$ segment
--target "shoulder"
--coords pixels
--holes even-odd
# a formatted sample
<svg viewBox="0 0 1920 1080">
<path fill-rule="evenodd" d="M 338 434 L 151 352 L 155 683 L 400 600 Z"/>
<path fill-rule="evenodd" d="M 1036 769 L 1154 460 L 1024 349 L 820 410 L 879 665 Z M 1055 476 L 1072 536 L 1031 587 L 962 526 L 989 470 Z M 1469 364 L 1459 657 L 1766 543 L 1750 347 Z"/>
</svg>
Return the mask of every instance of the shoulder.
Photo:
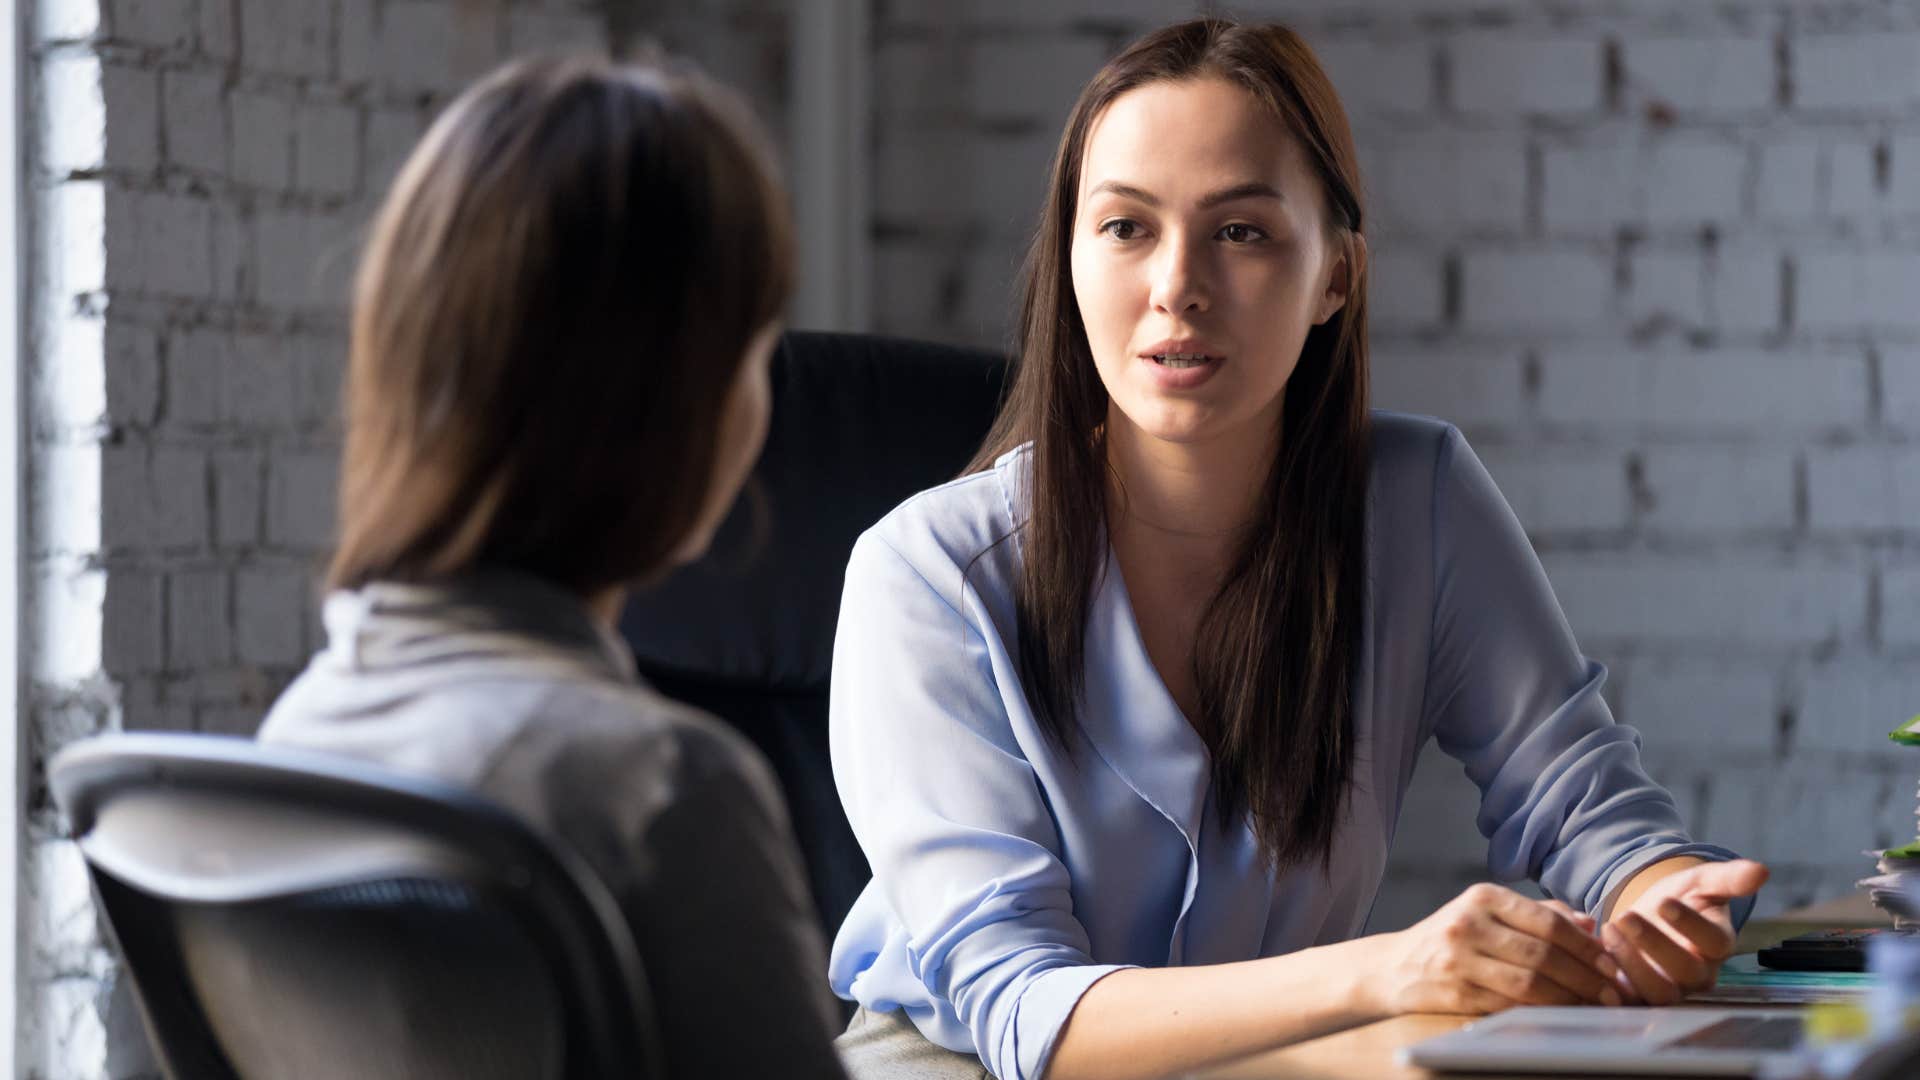
<svg viewBox="0 0 1920 1080">
<path fill-rule="evenodd" d="M 576 797 L 630 804 L 631 820 L 644 819 L 672 804 L 714 789 L 738 793 L 743 798 L 765 806 L 779 806 L 779 787 L 767 762 L 746 738 L 708 713 L 670 698 L 643 684 L 600 682 L 556 684 L 549 690 L 545 721 L 526 724 L 496 758 L 493 775 L 496 782 L 537 782 L 553 800 L 564 802 Z"/>
<path fill-rule="evenodd" d="M 1436 470 L 1464 445 L 1464 439 L 1453 424 L 1435 417 L 1376 409 L 1372 411 L 1372 467 L 1375 483 L 1394 480 L 1409 474 L 1431 481 Z"/>
<path fill-rule="evenodd" d="M 1456 426 L 1433 417 L 1374 411 L 1368 533 L 1376 578 L 1409 572 L 1464 544 L 1471 546 L 1474 522 L 1510 520 L 1513 514 L 1477 455 Z"/>
<path fill-rule="evenodd" d="M 1025 516 L 1025 494 L 1030 446 L 1024 445 L 999 458 L 992 467 L 914 494 L 891 511 L 858 538 L 849 567 L 850 579 L 888 564 L 903 564 L 941 591 L 964 582 L 975 587 L 1008 574 L 1018 541 L 1016 533 Z"/>
</svg>

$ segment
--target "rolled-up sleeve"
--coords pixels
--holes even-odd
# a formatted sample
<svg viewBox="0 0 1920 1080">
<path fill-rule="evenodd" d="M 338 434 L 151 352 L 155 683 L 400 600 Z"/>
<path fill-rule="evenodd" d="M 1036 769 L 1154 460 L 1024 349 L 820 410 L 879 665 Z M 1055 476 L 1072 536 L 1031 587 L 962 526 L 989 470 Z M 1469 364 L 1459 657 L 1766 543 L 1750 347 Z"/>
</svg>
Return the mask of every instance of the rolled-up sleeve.
<svg viewBox="0 0 1920 1080">
<path fill-rule="evenodd" d="M 1638 870 L 1656 861 L 1686 854 L 1716 860 L 1736 857 L 1725 848 L 1691 841 L 1669 793 L 1646 774 L 1639 759 L 1640 734 L 1615 720 L 1601 695 L 1605 666 L 1582 655 L 1521 525 L 1460 433 L 1449 428 L 1437 459 L 1433 510 L 1435 608 L 1423 722 L 1445 752 L 1461 761 L 1482 795 L 1477 825 L 1489 842 L 1489 871 L 1498 880 L 1536 879 L 1550 895 L 1592 913 Z M 1744 922 L 1751 900 L 1734 905 L 1735 919 Z"/>
<path fill-rule="evenodd" d="M 1060 837 L 1033 767 L 1013 733 L 995 674 L 984 615 L 969 619 L 960 566 L 947 559 L 918 568 L 881 534 L 869 531 L 857 544 L 850 558 L 834 652 L 830 733 L 835 778 L 851 825 L 873 868 L 876 883 L 905 935 L 913 974 L 933 996 L 948 1001 L 972 1044 L 948 1048 L 977 1053 L 1001 1080 L 1039 1080 L 1065 1021 L 1087 987 L 1117 966 L 1093 964 L 1087 932 L 1075 916 Z"/>
</svg>

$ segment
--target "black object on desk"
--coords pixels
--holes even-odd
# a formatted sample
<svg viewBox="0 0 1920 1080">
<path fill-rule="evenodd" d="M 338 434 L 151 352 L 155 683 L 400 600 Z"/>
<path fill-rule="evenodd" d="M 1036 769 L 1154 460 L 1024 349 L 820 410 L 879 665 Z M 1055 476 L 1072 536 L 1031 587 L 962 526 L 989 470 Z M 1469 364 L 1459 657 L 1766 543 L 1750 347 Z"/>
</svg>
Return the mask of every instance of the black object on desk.
<svg viewBox="0 0 1920 1080">
<path fill-rule="evenodd" d="M 1757 959 L 1761 966 L 1776 970 L 1810 971 L 1865 972 L 1867 942 L 1878 934 L 1906 934 L 1912 931 L 1887 928 L 1860 928 L 1855 929 L 1830 929 L 1794 936 L 1773 947 L 1760 949 Z"/>
</svg>

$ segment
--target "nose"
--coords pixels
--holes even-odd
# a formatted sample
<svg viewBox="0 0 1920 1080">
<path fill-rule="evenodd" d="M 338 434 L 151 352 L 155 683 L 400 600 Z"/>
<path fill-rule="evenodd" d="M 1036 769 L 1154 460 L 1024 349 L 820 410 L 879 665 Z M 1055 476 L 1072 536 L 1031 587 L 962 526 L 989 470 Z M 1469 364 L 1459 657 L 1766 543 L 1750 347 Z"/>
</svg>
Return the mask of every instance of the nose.
<svg viewBox="0 0 1920 1080">
<path fill-rule="evenodd" d="M 1162 246 L 1154 262 L 1150 301 L 1156 312 L 1173 316 L 1207 311 L 1210 304 L 1210 290 L 1204 256 L 1198 245 L 1181 238 Z"/>
</svg>

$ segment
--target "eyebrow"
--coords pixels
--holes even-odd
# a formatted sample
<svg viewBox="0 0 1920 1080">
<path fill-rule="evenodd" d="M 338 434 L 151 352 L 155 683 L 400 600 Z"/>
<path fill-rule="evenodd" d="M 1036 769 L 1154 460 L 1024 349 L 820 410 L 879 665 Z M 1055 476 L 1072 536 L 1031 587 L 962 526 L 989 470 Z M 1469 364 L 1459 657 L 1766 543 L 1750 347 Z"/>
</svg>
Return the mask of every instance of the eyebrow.
<svg viewBox="0 0 1920 1080">
<path fill-rule="evenodd" d="M 1214 191 L 1202 197 L 1198 204 L 1201 209 L 1211 208 L 1225 203 L 1252 198 L 1269 198 L 1284 201 L 1279 191 L 1270 184 L 1259 181 L 1249 181 Z M 1157 208 L 1162 204 L 1158 198 L 1143 189 L 1117 181 L 1110 180 L 1102 182 L 1089 191 L 1089 198 L 1102 192 L 1109 192 Z"/>
</svg>

